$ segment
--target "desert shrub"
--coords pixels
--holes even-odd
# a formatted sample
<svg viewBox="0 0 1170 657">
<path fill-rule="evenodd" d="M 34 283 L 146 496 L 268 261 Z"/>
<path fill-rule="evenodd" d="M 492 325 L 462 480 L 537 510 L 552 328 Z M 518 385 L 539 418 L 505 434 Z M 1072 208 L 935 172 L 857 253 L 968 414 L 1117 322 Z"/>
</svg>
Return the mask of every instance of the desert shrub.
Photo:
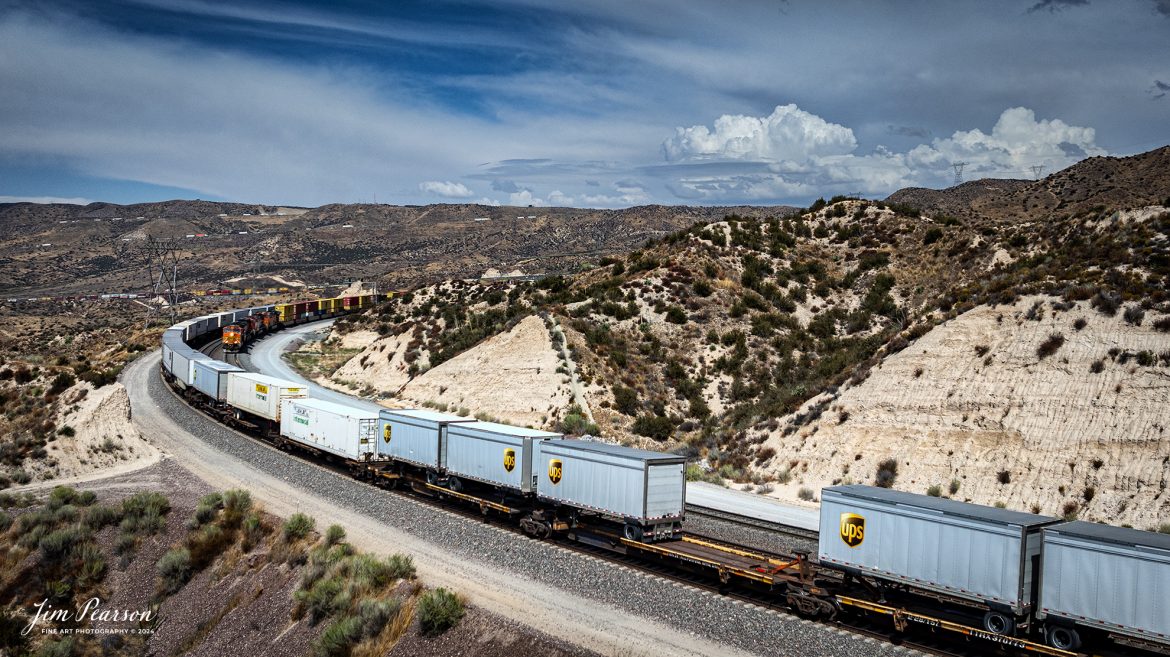
<svg viewBox="0 0 1170 657">
<path fill-rule="evenodd" d="M 341 542 L 345 539 L 346 535 L 344 528 L 337 524 L 333 524 L 328 527 L 324 538 L 326 546 L 332 546 Z"/>
<path fill-rule="evenodd" d="M 1153 323 L 1153 327 L 1157 330 L 1163 332 L 1170 332 L 1170 316 L 1165 316 L 1160 318 Z"/>
<path fill-rule="evenodd" d="M 249 491 L 240 489 L 233 489 L 224 492 L 223 496 L 224 520 L 225 524 L 229 526 L 237 526 L 247 512 L 251 510 L 253 502 Z"/>
<path fill-rule="evenodd" d="M 157 570 L 161 579 L 160 590 L 167 595 L 177 592 L 189 579 L 192 573 L 191 562 L 191 555 L 186 547 L 178 547 L 170 550 L 157 562 Z"/>
<path fill-rule="evenodd" d="M 1099 373 L 1103 371 L 1104 367 L 1104 363 L 1102 359 L 1098 359 L 1090 365 L 1090 373 Z"/>
<path fill-rule="evenodd" d="M 692 288 L 695 294 L 701 297 L 707 297 L 711 295 L 714 290 L 708 281 L 704 279 L 698 279 L 692 284 Z"/>
<path fill-rule="evenodd" d="M 13 522 L 12 516 L 4 512 L 0 512 L 0 533 L 5 532 L 10 528 Z"/>
<path fill-rule="evenodd" d="M 420 596 L 417 609 L 420 623 L 420 632 L 426 636 L 436 636 L 446 631 L 455 625 L 464 616 L 464 606 L 457 596 L 443 588 L 437 588 Z"/>
<path fill-rule="evenodd" d="M 798 499 L 811 502 L 815 500 L 815 494 L 813 490 L 807 487 L 803 487 L 798 490 L 797 495 Z"/>
<path fill-rule="evenodd" d="M 295 593 L 294 597 L 298 604 L 309 613 L 309 625 L 315 625 L 323 619 L 333 614 L 337 607 L 338 598 L 343 588 L 342 580 L 337 577 L 319 579 L 308 590 L 300 590 Z"/>
<path fill-rule="evenodd" d="M 1082 317 L 1075 319 L 1073 324 L 1074 330 L 1079 331 L 1083 329 L 1087 324 L 1087 320 Z"/>
<path fill-rule="evenodd" d="M 248 552 L 263 539 L 266 530 L 258 514 L 252 513 L 247 516 L 242 523 L 243 535 L 241 546 L 244 552 Z"/>
<path fill-rule="evenodd" d="M 879 487 L 890 488 L 896 480 L 898 471 L 898 463 L 896 459 L 888 458 L 878 463 L 875 481 L 875 485 Z"/>
<path fill-rule="evenodd" d="M 47 392 L 50 396 L 59 394 L 70 387 L 75 384 L 76 380 L 72 374 L 66 371 L 62 371 L 55 376 Z"/>
<path fill-rule="evenodd" d="M 942 490 L 940 485 L 932 485 L 927 489 L 926 493 L 928 496 L 937 497 L 941 497 Z"/>
<path fill-rule="evenodd" d="M 1076 520 L 1080 507 L 1076 501 L 1069 501 L 1064 504 L 1062 508 L 1062 517 L 1067 521 L 1071 521 Z"/>
<path fill-rule="evenodd" d="M 76 435 L 76 432 L 74 428 L 68 425 L 64 425 L 56 432 L 60 435 L 67 437 L 72 437 Z"/>
<path fill-rule="evenodd" d="M 102 580 L 106 574 L 107 566 L 105 559 L 100 549 L 92 541 L 78 545 L 73 552 L 80 563 L 80 565 L 76 572 L 78 582 L 82 587 L 87 588 Z"/>
<path fill-rule="evenodd" d="M 950 483 L 948 487 L 948 491 L 951 496 L 957 494 L 960 489 L 960 481 L 957 479 L 953 479 Z"/>
<path fill-rule="evenodd" d="M 614 398 L 614 408 L 618 411 L 628 416 L 632 416 L 636 415 L 639 405 L 637 391 L 631 388 L 619 384 L 615 384 L 612 390 Z"/>
<path fill-rule="evenodd" d="M 46 560 L 51 563 L 56 563 L 72 550 L 83 538 L 81 533 L 77 528 L 69 527 L 50 532 L 42 537 L 39 541 L 39 547 Z"/>
<path fill-rule="evenodd" d="M 675 324 L 681 325 L 687 323 L 687 316 L 685 312 L 681 307 L 675 306 L 670 306 L 667 310 L 665 317 L 666 321 Z"/>
<path fill-rule="evenodd" d="M 1105 291 L 1100 291 L 1090 300 L 1090 305 L 1101 313 L 1108 316 L 1115 316 L 1121 304 L 1121 298 L 1119 294 Z"/>
<path fill-rule="evenodd" d="M 1095 488 L 1091 486 L 1087 486 L 1082 493 L 1082 497 L 1087 505 L 1089 503 L 1094 499 L 1096 493 Z"/>
<path fill-rule="evenodd" d="M 1051 333 L 1047 339 L 1038 346 L 1036 352 L 1038 357 L 1042 359 L 1054 354 L 1063 344 L 1065 340 L 1064 336 L 1059 333 Z"/>
<path fill-rule="evenodd" d="M 401 603 L 395 598 L 384 600 L 362 599 L 357 606 L 357 618 L 361 619 L 362 631 L 362 636 L 366 638 L 376 636 L 391 618 L 397 615 L 401 608 Z"/>
<path fill-rule="evenodd" d="M 97 497 L 93 491 L 81 491 L 76 496 L 73 502 L 76 506 L 85 507 L 89 507 L 96 501 Z"/>
<path fill-rule="evenodd" d="M 123 518 L 121 526 L 123 533 L 130 534 L 154 534 L 161 530 L 165 522 L 163 516 L 169 512 L 170 508 L 169 500 L 162 494 L 155 492 L 140 492 L 123 501 Z"/>
<path fill-rule="evenodd" d="M 667 417 L 651 415 L 642 415 L 637 418 L 633 424 L 632 429 L 636 434 L 644 436 L 660 441 L 668 439 L 673 432 L 675 426 L 673 421 Z"/>
<path fill-rule="evenodd" d="M 1011 473 L 1007 470 L 1002 470 L 997 475 L 997 481 L 1001 484 L 1009 484 L 1011 480 Z"/>
<path fill-rule="evenodd" d="M 72 657 L 78 653 L 76 643 L 75 637 L 66 637 L 58 640 L 51 639 L 42 644 L 36 653 L 36 657 Z"/>
<path fill-rule="evenodd" d="M 283 537 L 286 542 L 304 538 L 315 528 L 315 519 L 302 513 L 298 512 L 289 517 L 283 525 L 282 529 Z"/>
<path fill-rule="evenodd" d="M 1139 305 L 1128 305 L 1123 312 L 1123 318 L 1129 325 L 1140 326 L 1144 320 L 1145 312 Z"/>
<path fill-rule="evenodd" d="M 88 529 L 95 532 L 106 526 L 112 525 L 119 522 L 122 516 L 120 510 L 113 507 L 102 505 L 95 505 L 85 509 L 81 516 L 81 524 Z"/>
<path fill-rule="evenodd" d="M 1158 533 L 1170 534 L 1170 522 L 1166 523 L 1162 523 L 1157 529 Z"/>
<path fill-rule="evenodd" d="M 346 617 L 337 620 L 329 625 L 314 644 L 314 654 L 318 657 L 344 657 L 349 655 L 353 646 L 362 639 L 363 632 L 362 619 L 355 617 Z"/>
<path fill-rule="evenodd" d="M 923 240 L 923 245 L 929 245 L 938 241 L 943 235 L 942 229 L 938 227 L 932 227 L 925 232 Z"/>
<path fill-rule="evenodd" d="M 397 553 L 387 557 L 386 563 L 390 577 L 397 579 L 413 579 L 416 573 L 416 569 L 411 556 Z"/>
</svg>

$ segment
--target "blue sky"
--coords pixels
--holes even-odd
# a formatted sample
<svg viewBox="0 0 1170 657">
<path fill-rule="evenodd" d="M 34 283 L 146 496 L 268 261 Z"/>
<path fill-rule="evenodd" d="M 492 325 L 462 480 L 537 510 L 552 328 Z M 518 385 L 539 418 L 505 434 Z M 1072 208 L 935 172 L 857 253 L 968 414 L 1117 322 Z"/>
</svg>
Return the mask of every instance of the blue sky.
<svg viewBox="0 0 1170 657">
<path fill-rule="evenodd" d="M 1170 143 L 1170 0 L 813 1 L 721 2 L 500 0 L 495 2 L 220 2 L 209 0 L 142 0 L 135 2 L 0 2 L 0 200 L 57 198 L 122 202 L 197 198 L 312 206 L 335 202 L 431 203 L 436 202 L 613 207 L 647 204 L 800 204 L 839 193 L 881 197 L 904 186 L 945 187 L 953 181 L 953 162 L 966 162 L 965 177 L 1032 177 L 1036 166 L 1048 174 L 1088 156 L 1132 154 Z"/>
</svg>

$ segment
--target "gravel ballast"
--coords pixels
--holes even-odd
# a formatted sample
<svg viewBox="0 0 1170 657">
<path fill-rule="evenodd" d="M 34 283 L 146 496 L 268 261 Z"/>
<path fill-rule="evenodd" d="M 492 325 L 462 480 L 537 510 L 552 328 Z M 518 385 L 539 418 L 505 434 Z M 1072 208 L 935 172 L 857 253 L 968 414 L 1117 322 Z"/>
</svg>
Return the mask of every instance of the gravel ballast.
<svg viewBox="0 0 1170 657">
<path fill-rule="evenodd" d="M 731 600 L 571 551 L 551 543 L 535 541 L 494 525 L 473 521 L 400 494 L 375 488 L 278 451 L 255 440 L 231 431 L 180 401 L 153 372 L 149 377 L 149 397 L 177 424 L 216 449 L 342 507 L 396 527 L 452 552 L 516 575 L 535 580 L 677 628 L 682 634 L 700 637 L 762 655 L 814 655 L 857 656 L 907 654 L 906 649 L 865 639 L 841 630 Z M 329 524 L 330 518 L 318 518 L 318 524 Z M 386 551 L 395 551 L 395 545 L 386 545 Z"/>
</svg>

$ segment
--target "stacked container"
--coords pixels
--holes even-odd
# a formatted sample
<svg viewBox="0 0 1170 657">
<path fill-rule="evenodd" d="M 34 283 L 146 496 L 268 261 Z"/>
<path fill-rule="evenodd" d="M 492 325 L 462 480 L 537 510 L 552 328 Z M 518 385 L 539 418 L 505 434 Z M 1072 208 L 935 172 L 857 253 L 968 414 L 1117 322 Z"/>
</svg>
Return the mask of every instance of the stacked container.
<svg viewBox="0 0 1170 657">
<path fill-rule="evenodd" d="M 196 389 L 217 402 L 224 402 L 227 398 L 227 391 L 228 373 L 244 371 L 240 368 L 218 360 L 209 359 L 194 361 L 192 372 L 193 376 L 192 384 Z"/>
</svg>

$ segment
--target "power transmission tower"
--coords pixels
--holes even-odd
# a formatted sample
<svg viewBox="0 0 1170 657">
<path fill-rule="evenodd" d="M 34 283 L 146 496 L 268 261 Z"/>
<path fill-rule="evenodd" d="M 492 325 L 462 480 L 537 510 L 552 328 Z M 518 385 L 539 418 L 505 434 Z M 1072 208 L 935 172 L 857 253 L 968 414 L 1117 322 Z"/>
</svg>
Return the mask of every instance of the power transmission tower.
<svg viewBox="0 0 1170 657">
<path fill-rule="evenodd" d="M 148 309 L 144 327 L 149 328 L 154 315 L 162 310 L 154 306 L 165 302 L 171 325 L 177 321 L 177 310 L 178 298 L 177 285 L 179 260 L 177 242 L 172 239 L 160 239 L 148 236 L 142 248 L 143 257 L 152 289 L 151 297 L 148 301 Z"/>
<path fill-rule="evenodd" d="M 969 163 L 966 162 L 956 162 L 951 164 L 953 165 L 955 175 L 954 178 L 954 184 L 957 185 L 961 184 L 963 181 L 963 171 L 964 167 Z"/>
<path fill-rule="evenodd" d="M 1040 179 L 1045 165 L 1041 164 L 1039 165 L 1033 165 L 1030 167 L 1035 179 L 1038 180 Z"/>
</svg>

